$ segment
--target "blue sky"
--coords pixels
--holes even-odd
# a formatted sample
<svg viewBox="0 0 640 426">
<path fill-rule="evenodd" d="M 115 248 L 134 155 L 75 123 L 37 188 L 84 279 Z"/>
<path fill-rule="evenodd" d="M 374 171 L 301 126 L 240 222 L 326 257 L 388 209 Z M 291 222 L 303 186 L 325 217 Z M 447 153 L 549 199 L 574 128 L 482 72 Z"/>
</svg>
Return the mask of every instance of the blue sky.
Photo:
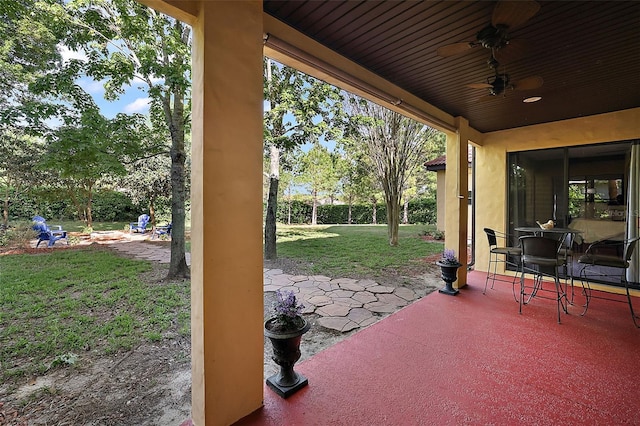
<svg viewBox="0 0 640 426">
<path fill-rule="evenodd" d="M 146 83 L 139 81 L 133 81 L 132 84 L 118 100 L 111 102 L 104 99 L 104 85 L 105 81 L 97 81 L 87 77 L 84 77 L 76 81 L 82 88 L 93 97 L 95 101 L 100 108 L 103 115 L 108 118 L 112 118 L 118 113 L 137 113 L 146 114 L 149 109 L 149 99 L 144 90 L 139 89 L 139 87 L 146 87 Z M 86 55 L 82 52 L 76 52 L 68 50 L 65 46 L 58 46 L 64 62 L 73 59 L 86 60 Z"/>
<path fill-rule="evenodd" d="M 134 80 L 129 88 L 115 101 L 108 101 L 104 99 L 104 85 L 105 81 L 97 81 L 88 77 L 84 77 L 76 81 L 85 91 L 91 95 L 103 114 L 107 118 L 113 118 L 116 114 L 121 113 L 133 114 L 134 113 L 147 114 L 149 110 L 149 98 L 146 92 L 147 85 L 143 82 Z M 60 45 L 59 48 L 64 63 L 71 59 L 86 60 L 87 58 L 84 52 L 79 52 L 71 51 L 65 46 Z M 320 143 L 327 147 L 332 152 L 336 147 L 335 141 L 328 141 L 321 137 Z M 313 146 L 309 143 L 301 147 L 303 151 L 307 151 Z M 287 119 L 295 122 L 295 118 L 291 115 L 287 115 Z M 265 100 L 264 105 L 265 110 L 269 109 L 269 104 Z"/>
</svg>

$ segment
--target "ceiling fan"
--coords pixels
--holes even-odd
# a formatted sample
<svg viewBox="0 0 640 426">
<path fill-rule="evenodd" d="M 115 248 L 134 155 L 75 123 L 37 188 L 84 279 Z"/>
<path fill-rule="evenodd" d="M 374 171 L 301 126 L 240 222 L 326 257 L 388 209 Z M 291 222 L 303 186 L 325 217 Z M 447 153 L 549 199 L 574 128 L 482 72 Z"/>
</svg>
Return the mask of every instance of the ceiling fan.
<svg viewBox="0 0 640 426">
<path fill-rule="evenodd" d="M 501 1 L 497 2 L 492 14 L 491 23 L 477 33 L 475 41 L 456 43 L 437 48 L 437 54 L 442 57 L 449 57 L 467 52 L 478 46 L 491 50 L 492 56 L 503 62 L 507 62 L 518 58 L 526 47 L 526 40 L 510 39 L 509 31 L 525 23 L 539 11 L 540 5 L 534 0 L 512 1 Z"/>
<path fill-rule="evenodd" d="M 499 68 L 500 65 L 496 59 L 492 56 L 487 62 L 490 68 L 494 70 L 494 75 L 487 78 L 487 83 L 477 83 L 467 84 L 466 87 L 474 89 L 489 89 L 488 97 L 494 97 L 502 95 L 508 90 L 531 90 L 539 88 L 543 85 L 543 79 L 539 76 L 533 76 L 522 79 L 513 82 L 510 77 L 506 72 L 500 73 Z"/>
</svg>

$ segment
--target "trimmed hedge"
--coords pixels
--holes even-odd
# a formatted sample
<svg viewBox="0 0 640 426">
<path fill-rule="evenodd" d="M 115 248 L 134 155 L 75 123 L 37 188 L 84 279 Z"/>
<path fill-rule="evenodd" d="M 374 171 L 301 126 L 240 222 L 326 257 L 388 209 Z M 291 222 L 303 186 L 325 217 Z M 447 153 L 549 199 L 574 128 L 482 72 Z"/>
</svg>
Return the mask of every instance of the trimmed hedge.
<svg viewBox="0 0 640 426">
<path fill-rule="evenodd" d="M 78 220 L 76 211 L 71 201 L 65 198 L 60 200 L 60 194 L 53 194 L 49 192 L 40 192 L 36 190 L 28 193 L 21 193 L 11 198 L 9 209 L 9 221 L 29 220 L 35 215 L 44 216 L 48 221 L 65 220 Z M 114 191 L 101 191 L 94 194 L 92 202 L 92 219 L 97 222 L 128 221 L 137 218 L 141 211 L 146 211 L 148 208 L 136 206 L 125 194 Z"/>
<path fill-rule="evenodd" d="M 435 224 L 437 219 L 436 203 L 435 199 L 426 198 L 409 201 L 408 214 L 409 223 Z M 317 220 L 318 224 L 348 224 L 348 205 L 319 205 L 317 208 Z M 312 209 L 312 204 L 308 201 L 294 200 L 291 203 L 291 223 L 298 224 L 306 223 L 307 224 L 311 223 Z M 373 208 L 371 204 L 365 205 L 359 204 L 352 206 L 352 224 L 368 224 L 372 223 Z M 282 201 L 278 204 L 277 221 L 281 223 L 288 223 L 288 204 L 286 201 Z M 383 224 L 387 222 L 386 207 L 384 204 L 377 204 L 377 224 Z"/>
</svg>

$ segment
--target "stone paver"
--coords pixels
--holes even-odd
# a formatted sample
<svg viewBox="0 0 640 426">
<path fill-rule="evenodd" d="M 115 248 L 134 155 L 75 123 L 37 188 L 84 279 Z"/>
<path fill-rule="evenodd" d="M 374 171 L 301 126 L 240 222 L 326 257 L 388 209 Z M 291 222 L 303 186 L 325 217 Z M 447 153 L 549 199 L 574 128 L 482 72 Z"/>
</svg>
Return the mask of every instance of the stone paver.
<svg viewBox="0 0 640 426">
<path fill-rule="evenodd" d="M 413 300 L 417 299 L 417 295 L 416 294 L 413 290 L 403 287 L 399 287 L 395 289 L 394 294 L 399 297 L 400 297 L 409 302 L 413 301 Z"/>
<path fill-rule="evenodd" d="M 303 313 L 308 314 L 314 313 L 320 316 L 316 321 L 319 326 L 342 332 L 346 332 L 369 326 L 384 316 L 393 312 L 417 299 L 418 295 L 411 289 L 404 287 L 396 288 L 382 285 L 370 279 L 332 278 L 320 275 L 287 275 L 280 269 L 271 269 L 263 268 L 264 292 L 293 291 L 304 305 Z M 169 246 L 145 243 L 137 236 L 127 238 L 123 237 L 124 241 L 111 241 L 107 244 L 115 250 L 129 256 L 146 259 L 163 263 L 168 263 L 170 259 L 170 250 Z M 187 263 L 190 264 L 190 254 L 187 254 Z"/>
<path fill-rule="evenodd" d="M 333 329 L 338 331 L 345 332 L 353 330 L 360 327 L 358 324 L 345 317 L 323 317 L 318 319 L 317 323 L 322 326 L 326 328 Z"/>
<path fill-rule="evenodd" d="M 341 305 L 334 303 L 332 303 L 316 308 L 316 313 L 322 316 L 333 317 L 346 317 L 351 309 L 349 306 Z"/>
</svg>

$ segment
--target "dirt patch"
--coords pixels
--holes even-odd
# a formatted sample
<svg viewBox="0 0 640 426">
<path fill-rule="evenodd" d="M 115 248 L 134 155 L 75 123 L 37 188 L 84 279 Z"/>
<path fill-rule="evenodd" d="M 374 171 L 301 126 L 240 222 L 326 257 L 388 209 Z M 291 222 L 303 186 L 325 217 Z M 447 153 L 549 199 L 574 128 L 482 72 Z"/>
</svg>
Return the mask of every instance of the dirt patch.
<svg viewBox="0 0 640 426">
<path fill-rule="evenodd" d="M 50 370 L 45 376 L 28 378 L 17 384 L 0 384 L 0 426 L 67 425 L 179 425 L 190 417 L 191 395 L 190 338 L 175 334 L 156 344 L 144 344 L 129 352 L 110 355 L 89 351 L 82 354 L 74 365 Z M 423 260 L 400 271 L 383 271 L 374 279 L 383 285 L 410 287 L 421 297 L 441 286 L 439 275 L 430 264 Z M 315 325 L 318 315 L 307 315 L 313 328 L 303 336 L 302 361 L 348 337 L 355 332 L 341 333 Z M 293 275 L 307 274 L 311 265 L 288 259 L 280 259 L 275 262 L 265 262 L 265 268 L 276 268 Z M 264 378 L 277 372 L 279 368 L 271 359 L 272 351 L 269 340 L 265 338 L 264 353 Z M 167 265 L 154 263 L 153 270 L 145 274 L 143 280 L 154 283 L 166 275 Z M 275 293 L 265 293 L 264 301 L 265 319 L 270 313 Z M 41 248 L 37 250 L 23 249 L 22 253 L 42 253 L 52 250 Z"/>
</svg>

